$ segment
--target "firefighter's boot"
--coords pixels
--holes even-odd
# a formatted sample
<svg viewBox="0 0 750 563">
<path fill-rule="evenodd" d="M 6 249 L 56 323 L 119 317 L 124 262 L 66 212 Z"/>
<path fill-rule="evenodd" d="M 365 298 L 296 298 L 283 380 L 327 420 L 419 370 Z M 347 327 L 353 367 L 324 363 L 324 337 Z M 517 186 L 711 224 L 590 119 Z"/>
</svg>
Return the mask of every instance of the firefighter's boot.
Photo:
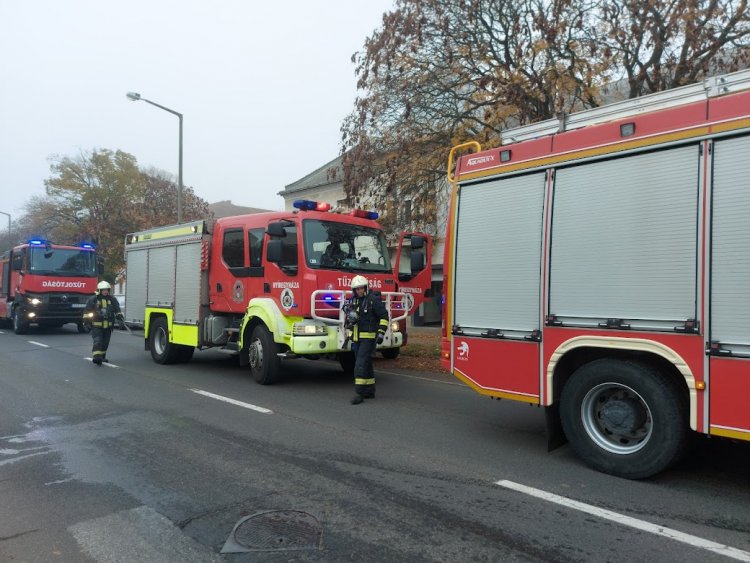
<svg viewBox="0 0 750 563">
<path fill-rule="evenodd" d="M 97 365 L 101 365 L 102 364 L 102 360 L 101 358 L 97 356 L 92 359 L 92 362 Z"/>
<path fill-rule="evenodd" d="M 356 405 L 361 403 L 364 401 L 364 397 L 360 394 L 356 394 L 350 401 L 352 405 Z"/>
</svg>

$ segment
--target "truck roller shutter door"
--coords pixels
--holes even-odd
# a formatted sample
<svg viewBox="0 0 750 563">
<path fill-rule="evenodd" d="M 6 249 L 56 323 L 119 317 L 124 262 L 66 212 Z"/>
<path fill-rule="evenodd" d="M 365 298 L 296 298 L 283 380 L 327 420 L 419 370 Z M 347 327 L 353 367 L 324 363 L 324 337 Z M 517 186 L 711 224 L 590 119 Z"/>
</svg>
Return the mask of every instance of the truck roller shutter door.
<svg viewBox="0 0 750 563">
<path fill-rule="evenodd" d="M 723 348 L 732 349 L 732 344 L 750 346 L 750 246 L 750 136 L 717 141 L 714 147 L 713 184 L 711 306 L 711 340 L 721 342 Z M 746 347 L 743 353 L 750 353 Z"/>
<path fill-rule="evenodd" d="M 158 306 L 165 307 L 172 307 L 174 302 L 175 286 L 175 246 L 169 246 L 165 247 L 157 247 L 149 249 L 148 268 L 148 305 L 154 307 Z"/>
<path fill-rule="evenodd" d="M 136 324 L 143 324 L 146 300 L 147 259 L 148 255 L 148 249 L 141 250 L 128 250 L 127 255 L 127 275 L 125 292 L 126 298 L 124 315 L 127 321 Z"/>
<path fill-rule="evenodd" d="M 538 173 L 461 186 L 458 207 L 456 255 L 456 301 L 455 322 L 467 334 L 479 334 L 489 329 L 497 329 L 505 335 L 521 337 L 540 328 L 540 265 L 544 192 L 546 173 Z"/>
<path fill-rule="evenodd" d="M 696 317 L 696 265 L 699 171 L 700 158 L 697 144 L 681 147 L 557 169 L 554 190 L 550 276 L 550 312 L 567 324 L 596 324 L 609 319 L 621 319 L 630 323 L 632 327 L 673 330 L 675 325 Z"/>
<path fill-rule="evenodd" d="M 175 302 L 174 321 L 178 323 L 197 324 L 199 317 L 199 311 L 201 300 L 201 241 L 194 243 L 178 245 L 176 249 L 177 255 L 177 280 L 175 294 Z"/>
</svg>

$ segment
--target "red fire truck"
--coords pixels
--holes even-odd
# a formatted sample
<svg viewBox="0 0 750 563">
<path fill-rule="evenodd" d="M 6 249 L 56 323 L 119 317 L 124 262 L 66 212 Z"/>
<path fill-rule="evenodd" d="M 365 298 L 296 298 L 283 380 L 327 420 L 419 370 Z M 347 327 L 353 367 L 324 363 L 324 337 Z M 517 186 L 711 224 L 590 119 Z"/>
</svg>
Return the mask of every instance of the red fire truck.
<svg viewBox="0 0 750 563">
<path fill-rule="evenodd" d="M 239 355 L 241 365 L 248 365 L 257 383 L 272 384 L 279 378 L 280 359 L 336 357 L 346 372 L 353 370 L 354 358 L 347 335 L 344 307 L 351 279 L 360 273 L 368 278 L 371 289 L 380 292 L 392 319 L 379 352 L 393 357 L 405 340 L 401 321 L 414 312 L 423 299 L 431 279 L 431 237 L 420 233 L 402 233 L 394 267 L 376 212 L 357 210 L 345 214 L 332 212 L 328 203 L 300 200 L 294 203 L 295 211 L 252 214 L 218 219 L 214 224 L 198 221 L 129 234 L 126 238 L 126 323 L 144 326 L 145 347 L 159 364 L 189 361 L 195 350 L 216 347 Z"/>
<path fill-rule="evenodd" d="M 500 147 L 482 151 L 476 142 L 453 148 L 447 165 L 453 189 L 444 265 L 446 296 L 443 359 L 454 375 L 481 394 L 545 406 L 550 440 L 566 438 L 581 458 L 598 470 L 628 478 L 646 478 L 668 467 L 685 451 L 689 430 L 708 435 L 750 440 L 750 249 L 750 70 L 715 77 L 702 83 L 584 111 L 554 120 L 507 130 Z M 456 159 L 456 152 L 474 149 Z"/>
<path fill-rule="evenodd" d="M 103 263 L 98 260 L 94 245 L 85 242 L 79 246 L 67 246 L 54 244 L 46 240 L 36 239 L 15 247 L 0 257 L 0 321 L 12 322 L 16 334 L 25 334 L 31 324 L 55 327 L 68 323 L 77 323 L 79 332 L 88 332 L 82 320 L 83 309 L 88 298 L 95 292 L 98 274 L 103 271 Z"/>
</svg>

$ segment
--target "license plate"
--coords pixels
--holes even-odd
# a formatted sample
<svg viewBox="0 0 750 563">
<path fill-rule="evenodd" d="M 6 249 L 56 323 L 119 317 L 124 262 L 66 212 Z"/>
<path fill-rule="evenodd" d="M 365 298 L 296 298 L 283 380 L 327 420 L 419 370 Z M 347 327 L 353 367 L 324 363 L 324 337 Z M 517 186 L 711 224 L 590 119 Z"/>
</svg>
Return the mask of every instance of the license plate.
<svg viewBox="0 0 750 563">
<path fill-rule="evenodd" d="M 75 308 L 84 308 L 85 306 L 85 304 L 81 303 L 75 303 L 70 305 L 72 306 L 70 307 Z"/>
</svg>

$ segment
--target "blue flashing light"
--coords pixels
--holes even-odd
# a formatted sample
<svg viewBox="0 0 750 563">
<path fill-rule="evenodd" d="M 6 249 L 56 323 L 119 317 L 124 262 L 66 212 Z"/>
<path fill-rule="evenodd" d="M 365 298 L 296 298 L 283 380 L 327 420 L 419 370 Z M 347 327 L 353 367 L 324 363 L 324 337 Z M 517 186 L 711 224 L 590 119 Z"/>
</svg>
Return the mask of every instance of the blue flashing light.
<svg viewBox="0 0 750 563">
<path fill-rule="evenodd" d="M 85 242 L 84 242 L 80 244 L 80 248 L 94 250 L 96 247 L 93 243 Z"/>
<path fill-rule="evenodd" d="M 369 211 L 368 213 L 367 211 L 367 218 L 373 220 L 375 220 L 379 218 L 379 214 L 378 213 L 373 211 Z"/>
<path fill-rule="evenodd" d="M 45 245 L 46 243 L 46 241 L 41 239 L 31 239 L 33 240 L 29 240 L 28 243 L 30 245 Z"/>
</svg>

